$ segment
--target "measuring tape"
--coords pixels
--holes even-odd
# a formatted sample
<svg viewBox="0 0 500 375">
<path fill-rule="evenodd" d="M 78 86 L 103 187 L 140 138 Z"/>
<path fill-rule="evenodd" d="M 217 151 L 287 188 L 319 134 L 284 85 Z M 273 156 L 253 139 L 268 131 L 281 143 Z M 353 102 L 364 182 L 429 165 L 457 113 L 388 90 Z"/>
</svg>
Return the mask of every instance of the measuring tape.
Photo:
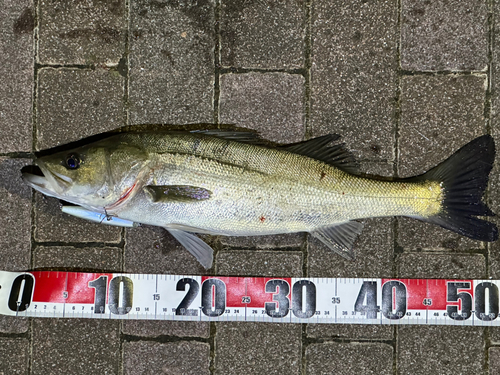
<svg viewBox="0 0 500 375">
<path fill-rule="evenodd" d="M 499 280 L 411 279 L 312 278 L 226 277 L 107 273 L 91 273 L 42 271 L 21 273 L 0 271 L 0 314 L 27 317 L 168 320 L 193 321 L 239 321 L 293 323 L 368 324 L 393 324 L 499 326 Z"/>
</svg>

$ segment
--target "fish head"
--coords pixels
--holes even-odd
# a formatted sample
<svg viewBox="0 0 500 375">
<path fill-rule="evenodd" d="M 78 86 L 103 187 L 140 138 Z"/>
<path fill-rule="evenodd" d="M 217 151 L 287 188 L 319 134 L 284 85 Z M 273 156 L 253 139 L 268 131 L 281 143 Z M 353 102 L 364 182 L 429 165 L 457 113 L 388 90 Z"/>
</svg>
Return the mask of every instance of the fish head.
<svg viewBox="0 0 500 375">
<path fill-rule="evenodd" d="M 146 153 L 136 146 L 112 138 L 110 139 L 66 151 L 61 151 L 36 158 L 35 163 L 39 168 L 41 173 L 36 174 L 23 172 L 23 180 L 36 190 L 46 195 L 101 212 L 106 212 L 107 207 L 114 207 L 130 197 L 132 191 L 137 185 L 141 171 L 147 160 Z"/>
</svg>

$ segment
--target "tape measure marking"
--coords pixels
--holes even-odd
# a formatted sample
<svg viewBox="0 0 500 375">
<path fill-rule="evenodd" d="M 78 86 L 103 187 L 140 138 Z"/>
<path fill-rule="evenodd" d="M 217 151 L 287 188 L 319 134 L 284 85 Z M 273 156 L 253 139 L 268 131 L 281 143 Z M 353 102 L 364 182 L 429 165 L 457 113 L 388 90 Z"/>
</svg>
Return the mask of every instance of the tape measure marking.
<svg viewBox="0 0 500 375">
<path fill-rule="evenodd" d="M 314 278 L 224 277 L 140 274 L 86 273 L 43 271 L 20 273 L 0 271 L 0 314 L 14 316 L 68 318 L 128 319 L 202 321 L 241 321 L 295 323 L 460 325 L 499 326 L 499 280 L 407 279 Z"/>
</svg>

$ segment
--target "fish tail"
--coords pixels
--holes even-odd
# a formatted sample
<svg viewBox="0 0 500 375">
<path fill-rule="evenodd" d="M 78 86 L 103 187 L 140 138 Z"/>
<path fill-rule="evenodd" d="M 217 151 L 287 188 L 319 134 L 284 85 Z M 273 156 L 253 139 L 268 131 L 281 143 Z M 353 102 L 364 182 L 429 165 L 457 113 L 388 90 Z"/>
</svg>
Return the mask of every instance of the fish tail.
<svg viewBox="0 0 500 375">
<path fill-rule="evenodd" d="M 475 139 L 460 149 L 446 160 L 423 175 L 414 178 L 412 180 L 440 182 L 443 198 L 439 212 L 429 217 L 419 217 L 419 219 L 436 224 L 460 234 L 476 240 L 492 242 L 498 240 L 498 230 L 495 224 L 479 218 L 477 216 L 494 216 L 494 214 L 481 199 L 486 189 L 490 172 L 492 168 L 495 156 L 495 146 L 493 138 L 488 134 Z"/>
</svg>

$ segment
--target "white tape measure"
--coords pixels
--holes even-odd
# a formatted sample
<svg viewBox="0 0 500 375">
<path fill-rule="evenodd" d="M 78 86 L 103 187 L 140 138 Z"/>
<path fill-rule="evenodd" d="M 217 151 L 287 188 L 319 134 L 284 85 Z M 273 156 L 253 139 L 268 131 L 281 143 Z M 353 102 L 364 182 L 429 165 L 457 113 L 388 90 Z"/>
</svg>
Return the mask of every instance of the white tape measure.
<svg viewBox="0 0 500 375">
<path fill-rule="evenodd" d="M 158 320 L 207 321 L 239 321 L 293 323 L 368 324 L 405 324 L 499 326 L 499 280 L 388 279 L 228 277 L 139 274 L 87 273 L 46 271 L 21 273 L 0 271 L 0 314 L 15 316 L 57 318 L 135 319 Z"/>
</svg>

